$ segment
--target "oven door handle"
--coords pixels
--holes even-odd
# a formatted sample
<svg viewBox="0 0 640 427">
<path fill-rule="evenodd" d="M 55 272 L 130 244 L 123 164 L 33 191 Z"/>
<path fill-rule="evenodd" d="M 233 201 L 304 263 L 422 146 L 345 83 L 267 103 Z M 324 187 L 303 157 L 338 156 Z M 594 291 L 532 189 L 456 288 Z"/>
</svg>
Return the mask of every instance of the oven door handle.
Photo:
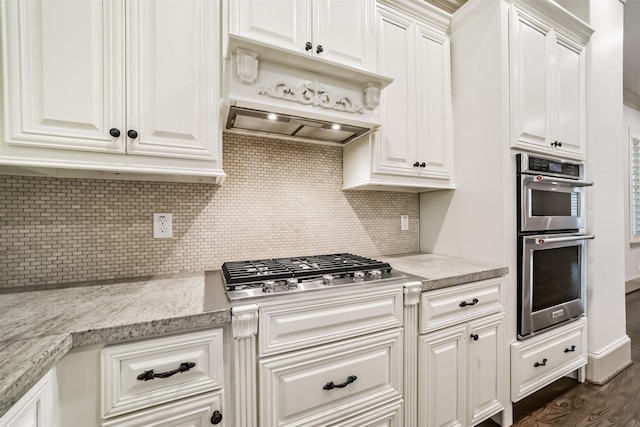
<svg viewBox="0 0 640 427">
<path fill-rule="evenodd" d="M 594 239 L 596 237 L 593 235 L 577 235 L 575 236 L 559 237 L 537 238 L 533 238 L 536 245 L 542 245 L 550 243 L 586 240 Z"/>
<path fill-rule="evenodd" d="M 577 187 L 584 187 L 593 186 L 593 182 L 589 181 L 568 179 L 564 178 L 555 177 L 539 175 L 535 175 L 537 176 L 532 177 L 532 181 L 537 182 L 546 182 L 568 184 Z"/>
</svg>

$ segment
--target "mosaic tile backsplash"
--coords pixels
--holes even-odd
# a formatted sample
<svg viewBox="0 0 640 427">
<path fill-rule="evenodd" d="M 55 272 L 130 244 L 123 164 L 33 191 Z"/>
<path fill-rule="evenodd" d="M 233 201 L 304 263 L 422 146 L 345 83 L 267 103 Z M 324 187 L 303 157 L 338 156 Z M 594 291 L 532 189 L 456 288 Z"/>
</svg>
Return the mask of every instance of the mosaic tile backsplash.
<svg viewBox="0 0 640 427">
<path fill-rule="evenodd" d="M 36 177 L 0 176 L 0 289 L 5 290 L 28 287 L 48 287 L 59 284 L 123 279 L 216 269 L 225 261 L 342 252 L 349 252 L 370 257 L 419 251 L 419 198 L 417 194 L 390 192 L 342 191 L 342 151 L 340 147 L 300 143 L 245 136 L 225 134 L 223 166 L 228 176 L 223 185 L 49 178 Z M 152 216 L 154 212 L 173 213 L 173 239 L 153 239 Z M 410 215 L 410 231 L 400 231 L 400 215 Z"/>
</svg>

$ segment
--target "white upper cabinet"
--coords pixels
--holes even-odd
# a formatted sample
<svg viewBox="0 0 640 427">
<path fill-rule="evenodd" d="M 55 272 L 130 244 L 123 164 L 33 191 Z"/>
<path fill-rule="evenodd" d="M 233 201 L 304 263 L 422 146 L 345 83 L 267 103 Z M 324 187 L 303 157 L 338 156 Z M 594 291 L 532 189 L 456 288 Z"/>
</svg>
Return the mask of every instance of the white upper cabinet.
<svg viewBox="0 0 640 427">
<path fill-rule="evenodd" d="M 382 93 L 379 109 L 382 127 L 379 131 L 367 138 L 349 143 L 344 149 L 344 189 L 391 189 L 419 192 L 434 189 L 453 188 L 453 156 L 450 57 L 450 46 L 447 32 L 448 18 L 429 8 L 426 3 L 419 11 L 409 8 L 400 1 L 392 5 L 378 4 L 378 68 L 380 73 L 395 79 Z"/>
<path fill-rule="evenodd" d="M 305 53 L 342 64 L 370 70 L 373 60 L 374 32 L 372 31 L 374 19 L 374 0 L 228 0 L 229 10 L 229 32 L 233 34 L 299 53 Z"/>
<path fill-rule="evenodd" d="M 585 46 L 588 39 L 581 35 L 573 34 L 534 10 L 524 9 L 515 6 L 511 16 L 511 57 L 512 147 L 577 159 L 585 159 Z"/>
<path fill-rule="evenodd" d="M 4 46 L 1 59 L 4 64 L 2 105 L 4 124 L 0 149 L 0 163 L 8 166 L 46 169 L 57 176 L 75 176 L 81 171 L 90 176 L 101 173 L 129 175 L 133 179 L 140 174 L 154 175 L 156 179 L 218 182 L 224 175 L 221 168 L 221 136 L 219 124 L 219 4 L 207 0 L 101 1 L 26 1 L 8 0 L 0 5 Z"/>
</svg>

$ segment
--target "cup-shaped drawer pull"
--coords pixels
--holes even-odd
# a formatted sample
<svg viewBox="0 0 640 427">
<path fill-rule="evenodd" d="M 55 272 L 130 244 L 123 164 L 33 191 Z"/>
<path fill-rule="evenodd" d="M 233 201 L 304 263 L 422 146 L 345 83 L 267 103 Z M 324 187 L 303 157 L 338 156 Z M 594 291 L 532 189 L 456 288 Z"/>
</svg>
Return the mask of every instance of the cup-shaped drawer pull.
<svg viewBox="0 0 640 427">
<path fill-rule="evenodd" d="M 570 346 L 572 347 L 566 348 L 564 349 L 564 353 L 575 352 L 576 350 L 576 346 L 574 345 Z"/>
<path fill-rule="evenodd" d="M 137 380 L 144 381 L 152 380 L 155 378 L 166 378 L 174 375 L 178 373 L 185 372 L 196 366 L 196 363 L 192 362 L 184 362 L 180 364 L 180 367 L 174 370 L 161 373 L 155 373 L 154 370 L 145 371 L 141 374 L 137 376 Z"/>
<path fill-rule="evenodd" d="M 477 298 L 473 298 L 472 302 L 462 301 L 459 305 L 460 307 L 464 307 L 476 305 L 479 301 Z"/>
<path fill-rule="evenodd" d="M 548 360 L 547 358 L 543 358 L 542 362 L 535 362 L 533 366 L 536 367 L 546 366 Z"/>
<path fill-rule="evenodd" d="M 353 375 L 349 375 L 344 383 L 339 384 L 335 384 L 332 381 L 325 384 L 323 387 L 324 390 L 331 390 L 335 388 L 343 388 L 357 380 L 357 376 Z"/>
</svg>

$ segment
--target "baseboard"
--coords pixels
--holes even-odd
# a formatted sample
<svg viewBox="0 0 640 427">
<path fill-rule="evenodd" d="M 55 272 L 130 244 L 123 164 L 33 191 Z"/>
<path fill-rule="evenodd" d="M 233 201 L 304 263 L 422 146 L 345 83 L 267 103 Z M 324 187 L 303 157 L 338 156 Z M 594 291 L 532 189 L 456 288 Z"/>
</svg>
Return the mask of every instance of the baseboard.
<svg viewBox="0 0 640 427">
<path fill-rule="evenodd" d="M 633 363 L 631 359 L 631 339 L 625 335 L 597 353 L 593 352 L 588 352 L 588 363 L 586 367 L 587 375 L 587 381 L 594 384 L 601 385 L 607 382 L 616 375 Z"/>
<path fill-rule="evenodd" d="M 640 280 L 640 275 L 639 275 L 631 277 L 627 278 L 626 277 L 625 286 L 625 293 L 630 293 L 640 289 Z"/>
</svg>

